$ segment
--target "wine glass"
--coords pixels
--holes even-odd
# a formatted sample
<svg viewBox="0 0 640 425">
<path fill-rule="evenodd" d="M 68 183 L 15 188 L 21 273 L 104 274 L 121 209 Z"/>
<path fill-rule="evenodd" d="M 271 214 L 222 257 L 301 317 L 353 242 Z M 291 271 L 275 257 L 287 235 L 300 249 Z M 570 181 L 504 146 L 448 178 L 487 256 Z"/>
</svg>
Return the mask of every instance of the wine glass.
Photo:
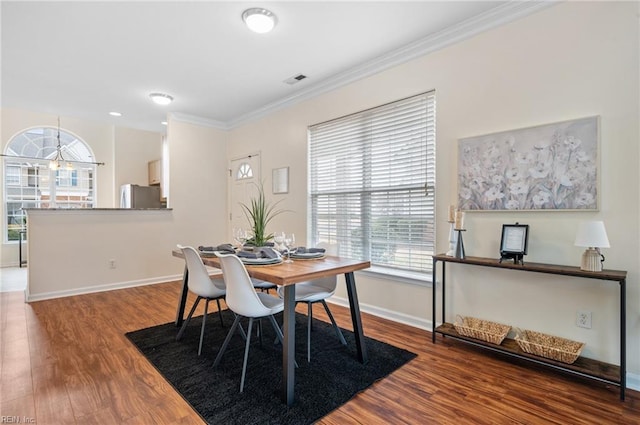
<svg viewBox="0 0 640 425">
<path fill-rule="evenodd" d="M 237 228 L 233 231 L 234 235 L 234 239 L 238 242 L 238 246 L 239 250 L 242 250 L 245 242 L 246 242 L 248 238 L 247 231 L 241 228 Z"/>
<path fill-rule="evenodd" d="M 285 234 L 286 233 L 282 232 L 277 234 L 274 237 L 275 249 L 279 251 L 282 251 L 283 249 L 285 237 Z"/>
<path fill-rule="evenodd" d="M 292 232 L 292 234 L 286 235 L 284 239 L 284 243 L 287 249 L 287 260 L 284 262 L 290 263 L 294 261 L 292 260 L 291 259 L 291 255 L 290 251 L 291 249 L 295 244 L 295 236 Z"/>
</svg>

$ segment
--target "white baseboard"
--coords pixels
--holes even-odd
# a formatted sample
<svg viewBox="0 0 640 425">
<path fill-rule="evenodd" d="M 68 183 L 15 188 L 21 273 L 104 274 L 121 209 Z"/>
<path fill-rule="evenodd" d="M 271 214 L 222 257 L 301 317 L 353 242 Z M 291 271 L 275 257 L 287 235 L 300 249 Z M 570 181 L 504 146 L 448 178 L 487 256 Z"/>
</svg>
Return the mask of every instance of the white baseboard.
<svg viewBox="0 0 640 425">
<path fill-rule="evenodd" d="M 636 374 L 627 372 L 627 385 L 626 387 L 633 390 L 640 391 L 640 374 Z"/>
<path fill-rule="evenodd" d="M 361 312 L 364 312 L 379 317 L 428 331 L 432 331 L 432 324 L 431 320 L 428 320 L 386 309 L 371 305 L 366 304 L 359 302 Z M 349 308 L 349 304 L 348 299 L 340 297 L 334 296 L 326 300 L 329 302 L 348 308 Z"/>
<path fill-rule="evenodd" d="M 28 291 L 28 287 L 25 291 L 25 302 L 33 302 L 57 298 L 93 293 L 109 291 L 133 287 L 149 285 L 161 283 L 172 282 L 179 280 L 182 280 L 182 274 L 178 275 L 175 275 L 159 277 L 130 281 L 113 283 L 109 284 L 72 289 L 60 291 L 56 291 L 36 294 L 30 294 Z"/>
<path fill-rule="evenodd" d="M 360 311 L 385 319 L 404 324 L 431 332 L 432 328 L 432 321 L 378 307 L 361 303 L 360 304 Z M 640 375 L 628 372 L 627 373 L 627 383 L 626 388 L 638 391 L 640 391 Z M 349 304 L 348 299 L 340 297 L 334 296 L 327 300 L 327 301 L 334 304 L 349 308 Z"/>
</svg>

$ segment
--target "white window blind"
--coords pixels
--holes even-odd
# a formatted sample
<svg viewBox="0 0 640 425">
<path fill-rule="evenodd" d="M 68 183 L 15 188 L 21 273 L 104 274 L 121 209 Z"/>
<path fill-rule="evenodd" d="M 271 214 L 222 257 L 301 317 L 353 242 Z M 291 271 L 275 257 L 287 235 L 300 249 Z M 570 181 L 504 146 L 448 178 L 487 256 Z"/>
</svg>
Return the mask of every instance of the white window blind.
<svg viewBox="0 0 640 425">
<path fill-rule="evenodd" d="M 340 256 L 370 260 L 375 270 L 419 272 L 431 272 L 435 238 L 434 230 L 435 142 L 435 92 L 429 92 L 334 120 L 309 127 L 309 224 L 312 243 L 326 242 L 339 244 Z"/>
</svg>

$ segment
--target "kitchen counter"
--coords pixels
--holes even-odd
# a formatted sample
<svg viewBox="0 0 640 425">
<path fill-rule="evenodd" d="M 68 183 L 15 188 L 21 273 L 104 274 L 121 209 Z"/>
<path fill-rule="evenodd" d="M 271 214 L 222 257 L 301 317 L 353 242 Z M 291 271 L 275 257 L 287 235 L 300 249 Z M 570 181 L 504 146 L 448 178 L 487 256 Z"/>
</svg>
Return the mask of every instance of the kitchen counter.
<svg viewBox="0 0 640 425">
<path fill-rule="evenodd" d="M 69 209 L 59 208 L 45 209 L 26 208 L 28 226 L 26 243 L 28 255 L 28 283 L 26 297 L 28 302 L 51 298 L 117 289 L 126 287 L 170 281 L 180 278 L 183 264 L 171 260 L 170 251 L 181 241 L 180 232 L 176 229 L 175 212 L 167 208 L 134 209 L 120 208 Z"/>
<path fill-rule="evenodd" d="M 24 210 L 29 212 L 36 211 L 53 211 L 78 212 L 101 211 L 171 211 L 173 208 L 24 208 Z"/>
</svg>

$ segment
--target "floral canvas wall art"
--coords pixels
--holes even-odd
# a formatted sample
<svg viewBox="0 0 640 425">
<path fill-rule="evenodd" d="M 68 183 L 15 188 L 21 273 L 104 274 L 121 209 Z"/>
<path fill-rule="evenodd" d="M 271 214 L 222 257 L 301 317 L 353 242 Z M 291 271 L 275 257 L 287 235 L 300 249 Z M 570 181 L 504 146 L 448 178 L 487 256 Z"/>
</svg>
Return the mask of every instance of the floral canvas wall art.
<svg viewBox="0 0 640 425">
<path fill-rule="evenodd" d="M 598 206 L 598 133 L 599 120 L 597 116 L 474 137 L 460 139 L 458 145 L 458 207 L 464 210 L 596 210 Z"/>
</svg>

